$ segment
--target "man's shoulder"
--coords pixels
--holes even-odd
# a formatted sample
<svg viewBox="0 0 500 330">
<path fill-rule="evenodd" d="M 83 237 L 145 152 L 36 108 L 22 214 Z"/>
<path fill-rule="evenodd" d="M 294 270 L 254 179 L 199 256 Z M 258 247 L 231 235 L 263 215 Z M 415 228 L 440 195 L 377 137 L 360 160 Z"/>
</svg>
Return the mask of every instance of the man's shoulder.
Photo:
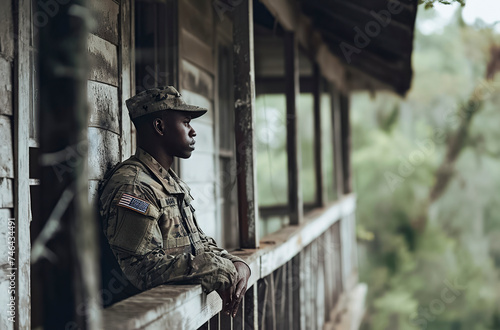
<svg viewBox="0 0 500 330">
<path fill-rule="evenodd" d="M 121 163 L 117 164 L 117 168 L 114 168 L 108 180 L 107 184 L 112 186 L 121 185 L 134 184 L 139 174 L 139 173 L 143 172 L 139 164 L 127 160 Z"/>
<path fill-rule="evenodd" d="M 138 161 L 131 158 L 119 164 L 113 169 L 113 173 L 110 173 L 109 178 L 103 182 L 104 188 L 102 192 L 102 196 L 105 197 L 109 195 L 114 195 L 117 191 L 128 192 L 146 191 L 153 196 L 157 196 L 161 193 L 162 189 L 161 185 L 158 181 L 143 164 Z"/>
<path fill-rule="evenodd" d="M 139 164 L 130 158 L 125 161 L 118 163 L 106 173 L 104 177 L 100 183 L 100 191 L 101 197 L 107 197 L 118 189 L 128 186 L 132 186 L 137 185 L 137 178 L 142 171 L 140 164 Z"/>
</svg>

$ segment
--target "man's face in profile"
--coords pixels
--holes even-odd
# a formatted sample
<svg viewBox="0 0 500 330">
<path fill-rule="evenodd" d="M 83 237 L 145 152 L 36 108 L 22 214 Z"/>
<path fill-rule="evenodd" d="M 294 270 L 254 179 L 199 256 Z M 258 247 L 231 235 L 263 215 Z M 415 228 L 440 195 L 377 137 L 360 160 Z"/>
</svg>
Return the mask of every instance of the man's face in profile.
<svg viewBox="0 0 500 330">
<path fill-rule="evenodd" d="M 164 117 L 165 123 L 166 131 L 162 139 L 164 147 L 168 153 L 172 156 L 186 159 L 190 157 L 195 148 L 195 139 L 196 133 L 190 124 L 191 120 L 191 116 L 188 113 L 180 111 L 168 111 Z"/>
</svg>

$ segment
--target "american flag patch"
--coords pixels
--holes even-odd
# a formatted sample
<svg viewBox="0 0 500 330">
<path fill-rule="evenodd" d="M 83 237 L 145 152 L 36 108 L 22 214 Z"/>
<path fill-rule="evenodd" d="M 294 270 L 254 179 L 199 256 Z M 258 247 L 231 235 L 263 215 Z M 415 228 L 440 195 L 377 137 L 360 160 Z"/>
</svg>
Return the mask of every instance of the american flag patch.
<svg viewBox="0 0 500 330">
<path fill-rule="evenodd" d="M 136 211 L 140 213 L 145 214 L 150 204 L 148 202 L 138 198 L 126 193 L 124 193 L 120 199 L 117 206 L 121 206 Z"/>
</svg>

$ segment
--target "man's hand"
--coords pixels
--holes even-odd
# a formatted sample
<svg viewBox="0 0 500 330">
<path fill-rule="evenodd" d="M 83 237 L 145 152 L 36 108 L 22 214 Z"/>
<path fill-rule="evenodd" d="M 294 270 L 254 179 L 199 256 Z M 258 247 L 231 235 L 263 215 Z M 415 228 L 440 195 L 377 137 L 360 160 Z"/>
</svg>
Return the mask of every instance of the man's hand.
<svg viewBox="0 0 500 330">
<path fill-rule="evenodd" d="M 240 303 L 247 289 L 247 283 L 250 276 L 250 269 L 245 263 L 236 261 L 234 265 L 237 271 L 238 275 L 229 303 L 228 309 L 225 309 L 226 305 L 224 305 L 224 310 L 228 315 L 232 310 L 232 317 L 236 316 Z M 225 304 L 224 298 L 223 303 Z"/>
</svg>

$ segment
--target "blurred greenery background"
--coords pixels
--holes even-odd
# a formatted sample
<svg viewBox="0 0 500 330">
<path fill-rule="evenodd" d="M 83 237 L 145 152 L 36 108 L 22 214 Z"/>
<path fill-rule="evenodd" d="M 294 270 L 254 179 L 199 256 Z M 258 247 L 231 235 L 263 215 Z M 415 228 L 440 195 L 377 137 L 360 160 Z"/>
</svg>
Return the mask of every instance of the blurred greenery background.
<svg viewBox="0 0 500 330">
<path fill-rule="evenodd" d="M 355 191 L 357 195 L 357 229 L 360 281 L 367 283 L 369 288 L 362 330 L 403 330 L 408 329 L 459 330 L 500 329 L 500 193 L 500 110 L 500 74 L 494 75 L 500 68 L 500 24 L 478 20 L 466 23 L 463 16 L 468 6 L 479 6 L 483 14 L 500 18 L 500 0 L 469 0 L 465 6 L 444 4 L 441 0 L 429 0 L 422 3 L 418 11 L 412 59 L 414 74 L 411 90 L 404 99 L 390 93 L 351 93 L 352 159 Z M 257 170 L 259 206 L 287 205 L 286 100 L 284 95 L 270 94 L 256 96 Z M 302 154 L 301 182 L 305 204 L 314 199 L 313 115 L 312 94 L 300 94 L 298 108 Z M 324 162 L 329 202 L 336 199 L 332 167 L 333 157 L 331 145 L 326 143 Z M 326 93 L 322 98 L 322 133 L 325 141 L 332 141 L 330 97 Z M 287 215 L 261 219 L 260 233 L 262 237 L 288 224 Z"/>
<path fill-rule="evenodd" d="M 441 19 L 437 9 L 420 6 L 416 24 L 413 58 L 414 76 L 411 89 L 405 99 L 386 93 L 355 93 L 351 97 L 354 184 L 358 199 L 357 224 L 360 281 L 368 284 L 367 310 L 362 329 L 420 329 L 459 330 L 500 329 L 500 179 L 500 74 L 494 75 L 499 66 L 500 35 L 496 26 L 477 20 L 472 24 L 464 23 L 461 6 L 453 6 L 452 16 L 440 25 L 435 23 Z M 500 9 L 498 5 L 495 10 L 500 21 Z"/>
</svg>

